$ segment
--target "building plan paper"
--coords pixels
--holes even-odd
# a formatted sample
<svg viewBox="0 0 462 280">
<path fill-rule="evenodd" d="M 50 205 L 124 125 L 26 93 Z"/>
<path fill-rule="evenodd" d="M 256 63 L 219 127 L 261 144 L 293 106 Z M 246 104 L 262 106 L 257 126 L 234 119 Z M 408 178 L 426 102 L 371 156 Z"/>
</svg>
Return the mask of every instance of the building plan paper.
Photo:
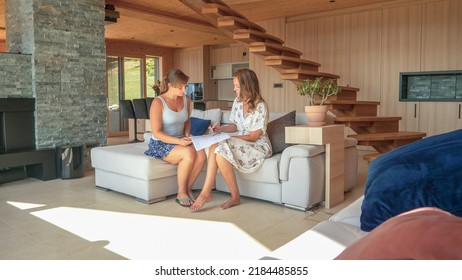
<svg viewBox="0 0 462 280">
<path fill-rule="evenodd" d="M 192 141 L 196 151 L 206 148 L 214 144 L 227 139 L 230 138 L 230 135 L 226 133 L 220 133 L 218 134 L 213 134 L 198 136 L 191 136 L 189 137 Z"/>
</svg>

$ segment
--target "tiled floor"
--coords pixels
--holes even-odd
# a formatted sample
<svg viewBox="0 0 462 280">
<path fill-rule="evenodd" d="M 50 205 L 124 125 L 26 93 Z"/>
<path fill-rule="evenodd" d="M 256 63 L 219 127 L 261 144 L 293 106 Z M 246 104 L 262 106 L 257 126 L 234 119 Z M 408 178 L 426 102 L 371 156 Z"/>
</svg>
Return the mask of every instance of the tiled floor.
<svg viewBox="0 0 462 280">
<path fill-rule="evenodd" d="M 241 205 L 225 210 L 220 210 L 219 205 L 228 199 L 228 194 L 215 191 L 212 203 L 208 203 L 203 211 L 192 213 L 176 204 L 173 196 L 161 202 L 150 205 L 143 204 L 130 197 L 113 192 L 106 192 L 95 188 L 93 172 L 86 173 L 84 177 L 79 179 L 42 181 L 30 179 L 0 185 L 0 259 L 219 259 L 257 259 L 291 240 L 318 223 L 326 219 L 362 195 L 367 171 L 367 163 L 361 158 L 365 151 L 359 151 L 359 170 L 357 187 L 345 195 L 345 203 L 327 210 L 322 206 L 312 212 L 302 212 L 259 200 L 243 197 Z M 113 138 L 113 143 L 125 142 Z"/>
</svg>

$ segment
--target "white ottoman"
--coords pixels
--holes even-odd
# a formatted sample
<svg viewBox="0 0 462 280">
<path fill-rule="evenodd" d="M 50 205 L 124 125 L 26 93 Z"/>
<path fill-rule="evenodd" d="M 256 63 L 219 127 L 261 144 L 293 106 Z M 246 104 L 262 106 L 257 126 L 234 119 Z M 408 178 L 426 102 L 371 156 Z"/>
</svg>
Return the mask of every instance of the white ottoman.
<svg viewBox="0 0 462 280">
<path fill-rule="evenodd" d="M 91 159 L 92 165 L 95 169 L 95 183 L 97 187 L 122 193 L 135 197 L 140 201 L 146 203 L 153 203 L 158 201 L 165 200 L 167 196 L 177 194 L 178 190 L 177 183 L 177 165 L 169 164 L 161 160 L 145 156 L 144 152 L 147 148 L 148 144 L 144 142 L 140 143 L 128 144 L 99 147 L 91 149 Z M 202 172 L 195 184 L 196 188 L 202 186 L 204 176 Z"/>
</svg>

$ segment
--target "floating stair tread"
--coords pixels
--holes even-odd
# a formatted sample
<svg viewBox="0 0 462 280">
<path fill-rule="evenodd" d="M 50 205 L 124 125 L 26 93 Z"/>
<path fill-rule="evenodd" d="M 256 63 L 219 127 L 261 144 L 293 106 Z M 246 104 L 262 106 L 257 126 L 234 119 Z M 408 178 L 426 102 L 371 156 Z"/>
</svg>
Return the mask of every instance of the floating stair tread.
<svg viewBox="0 0 462 280">
<path fill-rule="evenodd" d="M 426 136 L 426 133 L 416 132 L 402 131 L 397 132 L 383 133 L 359 134 L 353 135 L 349 135 L 349 137 L 355 138 L 359 141 L 378 141 L 399 140 L 416 139 L 420 139 Z"/>
<path fill-rule="evenodd" d="M 382 155 L 384 154 L 382 153 L 371 153 L 373 154 L 368 154 L 363 156 L 363 159 L 367 161 L 369 163 L 373 160 L 377 158 Z"/>
<path fill-rule="evenodd" d="M 370 116 L 356 116 L 358 117 L 353 116 L 351 117 L 337 117 L 335 120 L 335 122 L 370 122 L 389 121 L 397 121 L 401 120 L 401 117 L 390 117 Z"/>
<path fill-rule="evenodd" d="M 202 14 L 206 16 L 209 15 L 209 16 L 213 16 L 216 18 L 224 16 L 231 16 L 238 17 L 243 19 L 248 20 L 245 16 L 232 9 L 228 6 L 222 5 L 215 3 L 207 3 L 203 5 L 202 10 Z"/>
<path fill-rule="evenodd" d="M 237 29 L 243 29 L 247 28 L 253 30 L 260 31 L 258 32 L 266 33 L 266 30 L 262 27 L 254 23 L 242 18 L 231 16 L 222 16 L 217 19 L 219 28 L 227 29 L 228 30 L 233 31 Z"/>
<path fill-rule="evenodd" d="M 300 80 L 300 76 L 298 75 L 302 75 L 314 77 L 323 77 L 332 79 L 336 79 L 340 78 L 340 76 L 333 74 L 320 72 L 307 70 L 295 69 L 285 69 L 281 71 L 281 78 L 284 79 L 295 79 Z"/>
<path fill-rule="evenodd" d="M 213 3 L 218 4 L 224 6 L 228 6 L 226 3 L 220 0 L 201 0 L 205 3 Z"/>
<path fill-rule="evenodd" d="M 346 86 L 340 86 L 341 91 L 352 91 L 356 92 L 361 91 L 359 90 L 361 89 L 352 87 Z"/>
<path fill-rule="evenodd" d="M 237 29 L 233 31 L 233 39 L 249 43 L 256 42 L 268 42 L 274 44 L 279 44 L 283 46 L 284 42 L 283 40 L 279 38 L 266 33 L 260 32 L 255 30 L 243 29 Z"/>
<path fill-rule="evenodd" d="M 299 58 L 284 56 L 269 56 L 264 59 L 266 60 L 285 60 L 300 63 L 311 64 L 315 66 L 320 66 L 322 65 L 316 62 L 311 61 Z"/>
<path fill-rule="evenodd" d="M 249 44 L 249 52 L 265 56 L 283 55 L 284 56 L 298 57 L 299 58 L 303 53 L 295 49 L 290 48 L 285 46 L 264 42 L 254 42 Z"/>
<path fill-rule="evenodd" d="M 304 67 L 302 66 L 305 65 L 318 68 L 318 67 L 322 66 L 319 63 L 299 58 L 295 57 L 285 56 L 267 56 L 266 58 L 265 56 L 265 61 L 266 65 L 271 66 L 276 66 L 284 67 L 284 62 L 288 62 L 294 64 L 299 64 L 300 67 Z"/>
<path fill-rule="evenodd" d="M 367 101 L 349 100 L 329 100 L 329 99 L 325 101 L 324 104 L 329 105 L 337 105 L 335 104 L 342 105 L 380 105 L 380 102 L 372 101 Z"/>
</svg>

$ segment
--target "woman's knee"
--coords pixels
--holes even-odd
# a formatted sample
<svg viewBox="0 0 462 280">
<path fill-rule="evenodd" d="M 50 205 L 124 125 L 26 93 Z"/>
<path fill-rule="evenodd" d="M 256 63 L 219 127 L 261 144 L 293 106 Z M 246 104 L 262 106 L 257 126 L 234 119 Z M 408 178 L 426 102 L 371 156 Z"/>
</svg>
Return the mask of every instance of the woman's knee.
<svg viewBox="0 0 462 280">
<path fill-rule="evenodd" d="M 206 154 L 204 150 L 199 150 L 201 151 L 197 151 L 196 154 L 196 159 L 197 161 L 201 161 L 203 162 L 205 161 L 207 157 L 206 158 Z"/>
<path fill-rule="evenodd" d="M 196 159 L 196 154 L 197 154 L 194 147 L 192 146 L 187 146 L 185 150 L 184 148 L 183 155 L 185 159 L 189 159 L 193 161 Z"/>
<path fill-rule="evenodd" d="M 216 161 L 218 165 L 220 168 L 221 169 L 225 167 L 227 167 L 231 166 L 231 164 L 228 160 L 228 159 L 223 156 L 219 154 L 216 154 Z"/>
</svg>

